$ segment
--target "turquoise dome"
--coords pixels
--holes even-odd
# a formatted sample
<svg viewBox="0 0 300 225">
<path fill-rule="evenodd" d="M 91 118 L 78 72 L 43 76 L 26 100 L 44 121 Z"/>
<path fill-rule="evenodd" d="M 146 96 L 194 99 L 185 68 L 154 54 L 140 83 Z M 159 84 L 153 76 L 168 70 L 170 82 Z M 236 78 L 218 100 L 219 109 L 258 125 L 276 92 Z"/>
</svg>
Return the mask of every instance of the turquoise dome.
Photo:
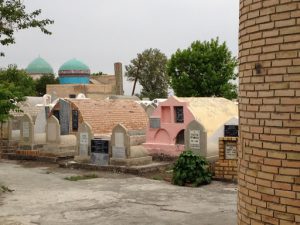
<svg viewBox="0 0 300 225">
<path fill-rule="evenodd" d="M 63 64 L 59 69 L 59 72 L 58 70 L 60 84 L 89 84 L 89 81 L 90 71 L 89 67 L 80 61 L 76 59 L 71 59 Z"/>
<path fill-rule="evenodd" d="M 25 69 L 27 73 L 32 74 L 53 74 L 53 69 L 48 62 L 46 62 L 43 58 L 39 57 L 38 57 L 29 64 L 26 69 Z"/>
<path fill-rule="evenodd" d="M 88 66 L 82 62 L 74 58 L 75 59 L 72 59 L 64 63 L 59 69 L 59 71 L 64 70 L 62 71 L 71 70 L 79 70 L 83 71 L 86 70 L 84 71 L 90 70 Z"/>
</svg>

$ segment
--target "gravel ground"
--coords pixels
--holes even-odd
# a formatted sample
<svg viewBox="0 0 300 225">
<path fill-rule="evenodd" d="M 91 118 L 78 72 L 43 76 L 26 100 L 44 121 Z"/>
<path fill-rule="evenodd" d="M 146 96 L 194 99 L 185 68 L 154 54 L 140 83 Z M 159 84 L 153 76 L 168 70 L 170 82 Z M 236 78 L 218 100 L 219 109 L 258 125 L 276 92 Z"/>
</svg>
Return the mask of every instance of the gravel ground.
<svg viewBox="0 0 300 225">
<path fill-rule="evenodd" d="M 140 224 L 163 225 L 236 225 L 236 185 L 231 183 L 213 182 L 209 185 L 196 188 L 175 186 L 163 181 L 153 180 L 130 175 L 102 172 L 96 172 L 99 178 L 79 181 L 68 181 L 63 178 L 73 175 L 80 175 L 95 172 L 65 169 L 60 169 L 53 165 L 30 163 L 21 165 L 13 161 L 0 161 L 0 180 L 8 187 L 15 191 L 3 194 L 2 205 L 0 203 L 0 225 L 7 225 L 100 225 L 128 225 Z"/>
</svg>

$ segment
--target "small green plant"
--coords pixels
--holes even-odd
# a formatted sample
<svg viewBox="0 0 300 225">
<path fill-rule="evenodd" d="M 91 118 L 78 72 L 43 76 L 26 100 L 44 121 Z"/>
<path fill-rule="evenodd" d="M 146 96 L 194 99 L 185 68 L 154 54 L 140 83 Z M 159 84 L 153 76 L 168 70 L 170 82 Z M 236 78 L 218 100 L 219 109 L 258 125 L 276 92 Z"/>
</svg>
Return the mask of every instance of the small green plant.
<svg viewBox="0 0 300 225">
<path fill-rule="evenodd" d="M 163 177 L 160 175 L 155 175 L 151 177 L 153 178 L 151 179 L 156 180 L 163 180 Z"/>
<path fill-rule="evenodd" d="M 63 179 L 71 181 L 76 181 L 90 179 L 98 178 L 99 177 L 95 174 L 86 174 L 88 175 L 83 175 L 79 176 L 81 175 L 75 176 L 66 177 Z"/>
<path fill-rule="evenodd" d="M 173 170 L 173 176 L 172 180 L 173 184 L 183 186 L 186 184 L 191 184 L 194 186 L 198 186 L 202 184 L 209 184 L 211 181 L 211 173 L 209 172 L 207 160 L 203 157 L 196 155 L 192 152 L 192 151 L 189 150 L 182 152 L 178 159 L 175 163 Z"/>
</svg>

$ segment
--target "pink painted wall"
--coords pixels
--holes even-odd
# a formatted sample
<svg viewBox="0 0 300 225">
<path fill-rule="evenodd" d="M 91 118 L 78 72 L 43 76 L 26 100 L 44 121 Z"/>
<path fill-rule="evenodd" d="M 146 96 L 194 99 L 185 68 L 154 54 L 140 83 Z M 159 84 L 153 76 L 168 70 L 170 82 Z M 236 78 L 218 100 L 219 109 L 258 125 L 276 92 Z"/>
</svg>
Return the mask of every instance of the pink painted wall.
<svg viewBox="0 0 300 225">
<path fill-rule="evenodd" d="M 195 119 L 193 115 L 188 108 L 188 103 L 179 101 L 174 97 L 170 97 L 169 99 L 159 104 L 159 105 L 155 110 L 151 116 L 151 118 L 160 118 L 161 120 L 160 128 L 151 128 L 149 123 L 146 134 L 146 142 L 144 146 L 150 154 L 161 154 L 161 153 L 172 156 L 178 156 L 184 149 L 184 145 L 176 145 L 176 138 L 178 133 L 183 129 L 185 129 L 190 122 Z M 175 123 L 175 113 L 174 106 L 183 106 L 184 116 L 184 123 Z"/>
</svg>

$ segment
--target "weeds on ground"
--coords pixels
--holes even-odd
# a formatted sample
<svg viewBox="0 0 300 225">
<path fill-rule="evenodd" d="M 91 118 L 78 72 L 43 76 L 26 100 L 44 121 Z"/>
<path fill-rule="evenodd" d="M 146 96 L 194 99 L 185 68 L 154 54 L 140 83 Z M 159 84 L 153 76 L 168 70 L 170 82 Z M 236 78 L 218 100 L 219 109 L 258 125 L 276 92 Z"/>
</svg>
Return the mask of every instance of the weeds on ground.
<svg viewBox="0 0 300 225">
<path fill-rule="evenodd" d="M 155 175 L 151 177 L 153 178 L 151 179 L 158 180 L 163 180 L 163 177 L 160 175 Z"/>
<path fill-rule="evenodd" d="M 63 179 L 70 181 L 75 181 L 84 180 L 98 178 L 98 175 L 94 174 L 89 174 L 85 175 L 81 175 L 66 177 Z"/>
<path fill-rule="evenodd" d="M 15 191 L 11 189 L 6 186 L 2 185 L 0 187 L 0 192 L 4 193 L 7 192 L 12 192 Z"/>
</svg>

